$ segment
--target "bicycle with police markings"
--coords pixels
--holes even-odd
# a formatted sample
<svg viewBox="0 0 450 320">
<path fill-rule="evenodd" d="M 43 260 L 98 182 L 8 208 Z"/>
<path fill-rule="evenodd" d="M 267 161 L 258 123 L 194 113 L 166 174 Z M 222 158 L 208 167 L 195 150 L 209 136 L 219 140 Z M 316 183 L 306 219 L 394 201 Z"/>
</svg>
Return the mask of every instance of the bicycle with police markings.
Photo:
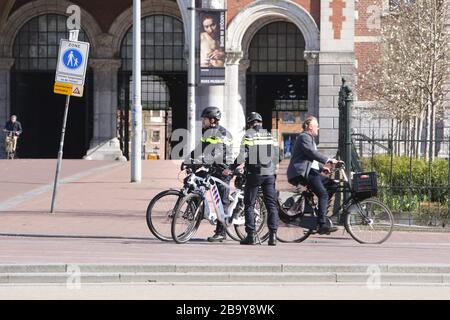
<svg viewBox="0 0 450 320">
<path fill-rule="evenodd" d="M 232 225 L 239 238 L 234 240 L 242 240 L 245 236 L 245 222 L 243 198 L 244 197 L 243 190 L 245 180 L 242 172 L 236 171 L 233 173 L 236 177 L 235 183 L 236 189 L 230 195 L 230 203 L 227 210 L 224 209 L 218 187 L 219 184 L 230 190 L 230 186 L 221 180 L 213 176 L 216 169 L 214 166 L 203 165 L 199 168 L 198 165 L 192 167 L 192 173 L 185 178 L 185 184 L 192 186 L 192 191 L 183 197 L 177 205 L 172 219 L 171 232 L 173 240 L 177 243 L 186 243 L 195 235 L 203 219 L 207 220 L 210 224 L 214 225 L 219 221 L 227 228 L 227 234 L 231 236 L 229 230 Z M 265 241 L 268 237 L 267 222 L 267 212 L 262 197 L 258 196 L 255 208 L 255 217 L 256 233 L 261 241 Z"/>
<path fill-rule="evenodd" d="M 186 164 L 182 163 L 180 170 L 180 174 L 186 172 L 186 176 L 183 180 L 183 187 L 180 189 L 170 189 L 162 191 L 152 198 L 147 208 L 146 215 L 147 226 L 152 234 L 161 241 L 173 241 L 171 229 L 172 225 L 172 221 L 179 203 L 187 195 L 199 189 L 202 182 L 206 174 L 205 170 L 200 170 L 203 165 L 195 164 Z M 234 192 L 230 195 L 230 205 L 233 209 L 233 220 L 234 230 L 231 228 L 226 228 L 227 235 L 235 241 L 239 241 L 245 238 L 245 222 L 243 196 L 245 181 L 245 177 L 242 172 L 236 171 L 234 173 L 235 178 L 234 182 L 235 188 Z M 257 218 L 256 224 L 261 226 L 261 233 L 264 229 L 265 224 L 260 224 L 265 221 L 266 211 L 264 203 L 261 197 L 258 197 L 255 211 Z"/>
<path fill-rule="evenodd" d="M 343 214 L 345 229 L 353 239 L 362 244 L 381 244 L 389 238 L 393 230 L 394 224 L 394 219 L 392 214 L 388 207 L 381 201 L 372 197 L 377 196 L 376 176 L 375 172 L 355 173 L 352 178 L 354 183 L 351 186 L 345 171 L 345 163 L 340 160 L 331 171 L 330 174 L 338 172 L 342 179 L 334 180 L 338 185 L 338 192 L 346 192 L 350 195 L 335 212 Z M 314 197 L 314 193 L 307 187 L 306 191 L 299 192 L 282 204 L 279 198 L 279 216 L 281 221 L 277 234 L 278 240 L 282 242 L 301 242 L 307 239 L 311 235 L 317 233 L 318 227 L 318 205 Z M 333 226 L 331 219 L 328 218 L 329 227 Z"/>
</svg>

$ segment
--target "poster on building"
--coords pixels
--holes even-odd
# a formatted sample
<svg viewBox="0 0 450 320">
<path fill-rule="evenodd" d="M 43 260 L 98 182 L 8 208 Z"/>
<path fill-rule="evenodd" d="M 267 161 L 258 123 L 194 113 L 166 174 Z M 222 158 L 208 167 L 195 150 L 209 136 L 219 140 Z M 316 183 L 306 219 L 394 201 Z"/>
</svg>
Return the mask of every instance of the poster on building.
<svg viewBox="0 0 450 320">
<path fill-rule="evenodd" d="M 226 25 L 225 14 L 225 10 L 215 10 L 201 9 L 199 12 L 199 55 L 199 85 L 223 85 L 225 82 L 225 31 Z"/>
</svg>

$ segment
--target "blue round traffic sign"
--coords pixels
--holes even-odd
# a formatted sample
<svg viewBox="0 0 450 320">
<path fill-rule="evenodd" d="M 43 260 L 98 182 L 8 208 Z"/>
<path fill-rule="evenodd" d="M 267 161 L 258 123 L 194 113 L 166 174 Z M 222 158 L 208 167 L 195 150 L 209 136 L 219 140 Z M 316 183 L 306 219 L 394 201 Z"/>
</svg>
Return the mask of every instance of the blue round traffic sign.
<svg viewBox="0 0 450 320">
<path fill-rule="evenodd" d="M 76 49 L 72 48 L 66 50 L 63 56 L 63 62 L 66 67 L 70 69 L 76 69 L 80 67 L 82 65 L 83 61 L 83 57 L 80 51 Z"/>
</svg>

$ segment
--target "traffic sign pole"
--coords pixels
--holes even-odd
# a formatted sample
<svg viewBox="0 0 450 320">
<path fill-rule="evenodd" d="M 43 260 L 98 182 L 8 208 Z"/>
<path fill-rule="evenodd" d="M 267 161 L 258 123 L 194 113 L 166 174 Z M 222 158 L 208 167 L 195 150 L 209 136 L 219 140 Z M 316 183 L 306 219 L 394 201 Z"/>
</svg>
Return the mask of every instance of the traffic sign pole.
<svg viewBox="0 0 450 320">
<path fill-rule="evenodd" d="M 60 145 L 58 154 L 57 167 L 55 177 L 51 207 L 51 213 L 54 213 L 55 204 L 60 171 L 62 162 L 65 133 L 68 114 L 70 99 L 70 95 L 67 95 L 66 98 L 65 108 L 64 113 L 62 130 L 61 135 Z"/>
<path fill-rule="evenodd" d="M 82 96 L 83 87 L 84 83 L 88 57 L 89 47 L 89 43 L 81 42 L 77 42 L 79 30 L 71 30 L 69 37 L 70 41 L 65 40 L 61 40 L 56 73 L 55 78 L 55 83 L 54 92 L 58 94 L 65 94 L 66 98 L 60 144 L 58 155 L 57 164 L 52 199 L 50 212 L 54 213 L 55 209 L 55 205 L 60 172 L 62 163 L 64 143 L 67 120 L 71 95 Z"/>
</svg>

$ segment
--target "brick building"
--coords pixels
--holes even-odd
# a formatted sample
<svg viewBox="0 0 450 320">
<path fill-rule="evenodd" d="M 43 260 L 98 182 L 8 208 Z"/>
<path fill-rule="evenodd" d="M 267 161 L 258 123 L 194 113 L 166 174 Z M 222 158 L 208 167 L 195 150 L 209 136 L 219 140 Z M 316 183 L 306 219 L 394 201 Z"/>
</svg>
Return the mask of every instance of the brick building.
<svg viewBox="0 0 450 320">
<path fill-rule="evenodd" d="M 357 69 L 362 70 L 377 40 L 377 17 L 389 7 L 387 0 L 237 0 L 219 1 L 209 0 L 210 4 L 224 6 L 227 10 L 225 86 L 197 86 L 197 118 L 204 106 L 213 105 L 220 107 L 225 115 L 222 124 L 232 132 L 236 141 L 240 141 L 245 124 L 245 115 L 252 111 L 261 112 L 268 128 L 275 129 L 282 147 L 294 138 L 306 113 L 316 115 L 320 120 L 320 148 L 332 154 L 336 151 L 338 132 L 338 93 L 343 75 L 353 84 Z M 74 4 L 81 8 L 81 39 L 91 43 L 88 73 L 84 98 L 72 98 L 66 139 L 65 157 L 81 158 L 86 155 L 93 159 L 118 158 L 123 154 L 128 157 L 131 85 L 132 39 L 132 0 L 57 0 L 0 0 L 0 122 L 5 122 L 10 113 L 17 114 L 24 127 L 21 145 L 22 157 L 56 157 L 64 102 L 64 96 L 56 96 L 52 91 L 59 38 L 67 38 L 67 8 Z M 173 130 L 187 127 L 187 63 L 190 20 L 188 10 L 188 0 L 143 0 L 142 5 L 142 57 L 144 126 L 146 139 L 145 152 L 167 159 L 170 149 L 168 138 Z"/>
</svg>

